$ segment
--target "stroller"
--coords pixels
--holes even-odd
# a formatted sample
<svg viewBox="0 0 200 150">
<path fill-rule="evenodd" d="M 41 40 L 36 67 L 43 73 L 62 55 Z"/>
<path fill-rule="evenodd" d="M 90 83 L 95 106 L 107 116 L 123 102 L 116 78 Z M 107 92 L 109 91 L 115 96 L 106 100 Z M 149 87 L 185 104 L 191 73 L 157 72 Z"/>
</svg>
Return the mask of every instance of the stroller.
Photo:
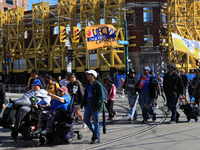
<svg viewBox="0 0 200 150">
<path fill-rule="evenodd" d="M 56 117 L 53 124 L 51 132 L 47 133 L 46 135 L 42 133 L 36 136 L 40 136 L 40 140 L 39 140 L 42 145 L 45 143 L 45 140 L 50 141 L 48 142 L 59 144 L 63 141 L 65 143 L 71 143 L 73 140 L 76 133 L 78 139 L 81 140 L 83 137 L 83 135 L 78 132 L 80 131 L 75 131 L 73 127 L 74 123 L 73 124 L 74 120 L 75 113 L 72 107 L 74 99 L 74 96 L 73 96 L 69 106 L 69 109 L 67 110 L 59 110 L 59 114 Z M 46 119 L 48 118 L 44 117 L 44 121 L 48 120 Z"/>
<path fill-rule="evenodd" d="M 8 128 L 12 130 L 11 135 L 12 138 L 15 139 L 18 137 L 18 133 L 21 133 L 24 138 L 30 140 L 35 137 L 34 136 L 33 132 L 38 129 L 37 128 L 39 120 L 39 116 L 41 109 L 40 105 L 45 105 L 49 103 L 50 101 L 50 97 L 45 93 L 47 93 L 45 90 L 41 89 L 38 91 L 37 92 L 37 97 L 32 89 L 27 92 L 20 98 L 15 101 L 9 100 L 10 101 L 3 110 L 0 115 L 1 119 L 0 125 L 5 128 Z M 16 115 L 18 111 L 22 106 L 26 106 L 31 108 L 30 112 L 22 119 L 20 126 L 16 128 L 14 125 L 15 125 L 16 119 Z M 36 109 L 32 106 L 34 105 L 38 104 L 39 109 Z"/>
<path fill-rule="evenodd" d="M 187 116 L 188 123 L 189 121 L 190 123 L 191 119 L 195 119 L 195 122 L 198 122 L 198 118 L 199 110 L 198 105 L 194 102 L 189 103 L 185 101 L 185 103 L 183 103 L 183 99 L 181 99 L 183 105 L 180 106 L 180 109 L 183 109 L 184 114 Z"/>
</svg>

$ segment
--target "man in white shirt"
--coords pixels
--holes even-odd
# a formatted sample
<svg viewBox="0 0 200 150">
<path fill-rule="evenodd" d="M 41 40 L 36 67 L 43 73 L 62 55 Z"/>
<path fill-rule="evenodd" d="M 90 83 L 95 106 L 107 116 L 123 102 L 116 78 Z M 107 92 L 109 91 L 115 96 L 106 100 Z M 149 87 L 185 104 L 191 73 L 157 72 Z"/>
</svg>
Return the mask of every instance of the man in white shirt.
<svg viewBox="0 0 200 150">
<path fill-rule="evenodd" d="M 71 73 L 67 72 L 65 75 L 65 78 L 60 81 L 59 84 L 62 86 L 60 87 L 65 86 L 65 88 L 68 84 L 69 82 L 70 84 L 69 78 Z"/>
</svg>

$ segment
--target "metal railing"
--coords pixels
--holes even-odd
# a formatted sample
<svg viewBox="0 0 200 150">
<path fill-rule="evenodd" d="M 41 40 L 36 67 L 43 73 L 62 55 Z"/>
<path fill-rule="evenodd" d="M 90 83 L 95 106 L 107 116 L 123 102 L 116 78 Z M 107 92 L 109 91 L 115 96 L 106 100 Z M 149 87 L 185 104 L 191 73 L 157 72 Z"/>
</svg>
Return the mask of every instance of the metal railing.
<svg viewBox="0 0 200 150">
<path fill-rule="evenodd" d="M 5 91 L 11 93 L 25 93 L 26 85 L 27 84 L 6 84 L 5 83 L 6 87 Z"/>
</svg>

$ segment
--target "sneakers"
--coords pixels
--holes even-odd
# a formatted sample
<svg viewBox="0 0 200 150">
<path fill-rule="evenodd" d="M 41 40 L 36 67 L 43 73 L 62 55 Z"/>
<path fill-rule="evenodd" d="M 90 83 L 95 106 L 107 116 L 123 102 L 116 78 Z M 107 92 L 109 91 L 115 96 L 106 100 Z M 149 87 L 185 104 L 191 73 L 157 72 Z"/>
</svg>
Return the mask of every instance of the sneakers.
<svg viewBox="0 0 200 150">
<path fill-rule="evenodd" d="M 83 129 L 87 127 L 87 126 L 84 122 L 82 127 Z"/>
<path fill-rule="evenodd" d="M 138 118 L 137 117 L 133 118 L 131 117 L 127 120 L 131 122 L 137 120 Z"/>
<path fill-rule="evenodd" d="M 156 119 L 156 114 L 154 114 L 152 118 L 152 121 L 155 121 Z"/>
<path fill-rule="evenodd" d="M 114 112 L 112 117 L 114 118 L 116 116 L 117 112 L 116 111 Z"/>
<path fill-rule="evenodd" d="M 143 124 L 147 124 L 147 120 L 143 120 L 142 122 Z"/>
<path fill-rule="evenodd" d="M 110 117 L 107 119 L 109 121 L 113 119 L 114 118 Z"/>
<path fill-rule="evenodd" d="M 89 143 L 91 144 L 95 144 L 100 143 L 100 139 L 98 138 L 93 138 L 91 142 Z"/>
<path fill-rule="evenodd" d="M 180 114 L 178 113 L 177 112 L 176 119 L 176 123 L 180 122 L 179 121 Z"/>
<path fill-rule="evenodd" d="M 38 134 L 42 132 L 42 128 L 40 128 L 33 133 Z"/>
<path fill-rule="evenodd" d="M 171 124 L 176 124 L 176 121 L 172 120 L 168 123 Z"/>
<path fill-rule="evenodd" d="M 131 121 L 134 119 L 130 117 L 130 118 L 127 120 L 131 122 Z"/>
</svg>

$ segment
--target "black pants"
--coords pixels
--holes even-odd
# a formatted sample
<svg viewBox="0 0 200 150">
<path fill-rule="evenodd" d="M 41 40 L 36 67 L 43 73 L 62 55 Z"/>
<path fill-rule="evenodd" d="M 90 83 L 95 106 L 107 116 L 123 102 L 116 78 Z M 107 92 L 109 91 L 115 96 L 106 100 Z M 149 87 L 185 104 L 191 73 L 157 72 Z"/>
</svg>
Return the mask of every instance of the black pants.
<svg viewBox="0 0 200 150">
<path fill-rule="evenodd" d="M 106 104 L 106 109 L 107 109 L 109 114 L 109 118 L 112 118 L 114 113 L 113 107 L 114 103 L 114 100 L 108 100 Z"/>
<path fill-rule="evenodd" d="M 161 95 L 164 101 L 165 102 L 166 102 L 166 98 L 162 87 L 161 89 L 161 94 L 163 95 Z M 157 91 L 156 100 L 157 100 L 160 93 L 159 94 L 159 90 Z"/>
<path fill-rule="evenodd" d="M 170 111 L 172 112 L 171 121 L 175 121 L 177 120 L 175 119 L 181 115 L 177 112 L 177 108 L 178 96 L 176 96 L 180 94 L 175 95 L 173 94 L 171 95 L 166 95 L 167 101 L 167 105 Z"/>
<path fill-rule="evenodd" d="M 195 97 L 195 102 L 199 107 L 199 97 Z"/>
</svg>

